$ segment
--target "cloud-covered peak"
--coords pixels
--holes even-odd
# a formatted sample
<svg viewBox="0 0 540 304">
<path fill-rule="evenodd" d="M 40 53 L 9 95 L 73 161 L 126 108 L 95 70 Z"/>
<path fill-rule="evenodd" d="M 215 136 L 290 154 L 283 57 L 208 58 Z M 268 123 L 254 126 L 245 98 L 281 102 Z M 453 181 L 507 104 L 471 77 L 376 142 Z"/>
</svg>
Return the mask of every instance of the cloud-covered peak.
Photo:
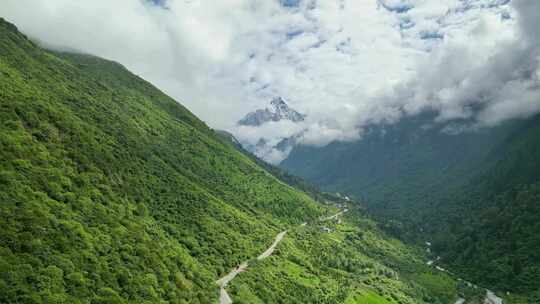
<svg viewBox="0 0 540 304">
<path fill-rule="evenodd" d="M 59 0 L 3 0 L 0 5 L 0 16 L 17 24 L 22 31 L 47 45 L 75 49 L 118 61 L 170 94 L 214 127 L 242 134 L 256 143 L 262 138 L 269 142 L 278 142 L 300 132 L 298 139 L 302 144 L 321 145 L 337 140 L 357 140 L 367 124 L 394 123 L 404 116 L 426 111 L 438 112 L 436 124 L 463 118 L 478 126 L 490 126 L 507 119 L 531 115 L 540 111 L 539 76 L 539 1 L 531 0 L 349 0 L 327 1 L 301 0 L 228 0 L 218 1 L 148 0 L 85 1 Z M 272 121 L 250 130 L 236 123 L 247 113 L 265 109 L 273 96 L 287 96 L 298 111 L 307 115 L 303 121 Z"/>
</svg>

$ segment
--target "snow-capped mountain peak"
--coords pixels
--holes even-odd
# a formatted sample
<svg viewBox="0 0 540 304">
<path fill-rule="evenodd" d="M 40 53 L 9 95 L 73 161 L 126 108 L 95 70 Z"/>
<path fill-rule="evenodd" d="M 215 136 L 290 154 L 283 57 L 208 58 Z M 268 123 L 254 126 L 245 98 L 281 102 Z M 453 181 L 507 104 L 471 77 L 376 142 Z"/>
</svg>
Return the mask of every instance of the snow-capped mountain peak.
<svg viewBox="0 0 540 304">
<path fill-rule="evenodd" d="M 270 102 L 269 106 L 264 109 L 260 109 L 253 112 L 248 113 L 245 117 L 238 122 L 239 125 L 248 126 L 259 126 L 271 121 L 275 122 L 285 120 L 289 120 L 293 122 L 299 122 L 304 120 L 306 116 L 289 107 L 285 101 L 282 97 L 274 97 Z"/>
</svg>

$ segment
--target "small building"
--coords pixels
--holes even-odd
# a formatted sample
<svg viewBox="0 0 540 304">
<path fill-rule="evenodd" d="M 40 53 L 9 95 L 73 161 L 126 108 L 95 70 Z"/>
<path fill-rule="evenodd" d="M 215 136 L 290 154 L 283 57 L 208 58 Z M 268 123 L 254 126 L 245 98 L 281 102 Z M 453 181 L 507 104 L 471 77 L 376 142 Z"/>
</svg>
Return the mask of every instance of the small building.
<svg viewBox="0 0 540 304">
<path fill-rule="evenodd" d="M 332 231 L 332 229 L 328 227 L 322 227 L 321 230 L 326 233 L 331 233 Z"/>
</svg>

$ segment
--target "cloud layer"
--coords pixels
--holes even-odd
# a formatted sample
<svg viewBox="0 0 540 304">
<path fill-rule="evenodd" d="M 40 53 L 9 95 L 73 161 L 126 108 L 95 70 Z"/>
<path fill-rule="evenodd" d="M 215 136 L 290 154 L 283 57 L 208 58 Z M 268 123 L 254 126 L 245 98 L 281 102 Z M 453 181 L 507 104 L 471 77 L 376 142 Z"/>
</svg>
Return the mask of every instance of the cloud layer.
<svg viewBox="0 0 540 304">
<path fill-rule="evenodd" d="M 319 1 L 315 0 L 170 0 L 166 1 L 114 0 L 73 1 L 69 0 L 2 0 L 0 15 L 17 24 L 22 31 L 49 46 L 76 49 L 117 61 L 158 86 L 184 104 L 213 127 L 228 129 L 253 141 L 266 136 L 275 141 L 305 129 L 302 139 L 303 144 L 323 145 L 335 140 L 357 140 L 364 125 L 374 123 L 393 123 L 402 117 L 430 109 L 438 111 L 438 122 L 467 118 L 478 126 L 490 126 L 511 118 L 529 116 L 540 111 L 539 57 L 540 53 L 540 1 L 530 0 L 364 0 Z M 264 107 L 273 96 L 284 96 L 293 107 L 309 116 L 299 127 L 286 124 L 251 130 L 238 129 L 234 123 L 249 111 Z"/>
</svg>

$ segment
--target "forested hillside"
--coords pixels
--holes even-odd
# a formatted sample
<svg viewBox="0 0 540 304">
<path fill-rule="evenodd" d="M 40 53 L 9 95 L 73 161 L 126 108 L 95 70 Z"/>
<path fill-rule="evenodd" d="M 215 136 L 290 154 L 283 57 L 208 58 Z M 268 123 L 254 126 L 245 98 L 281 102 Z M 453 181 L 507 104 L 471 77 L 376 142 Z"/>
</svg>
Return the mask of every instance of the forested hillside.
<svg viewBox="0 0 540 304">
<path fill-rule="evenodd" d="M 182 106 L 118 64 L 88 55 L 58 53 L 40 49 L 13 26 L 0 18 L 0 201 L 0 303 L 216 303 L 219 290 L 216 280 L 243 261 L 251 260 L 268 247 L 277 232 L 291 229 L 272 257 L 254 264 L 230 286 L 231 296 L 240 303 L 452 303 L 463 290 L 454 280 L 427 267 L 421 252 L 385 235 L 358 210 L 352 210 L 342 219 L 324 223 L 318 218 L 339 211 L 335 207 L 318 203 L 309 196 L 277 179 L 216 134 Z"/>
<path fill-rule="evenodd" d="M 533 301 L 539 294 L 540 246 L 538 219 L 540 215 L 539 205 L 540 159 L 540 117 L 510 121 L 495 127 L 471 131 L 460 129 L 466 122 L 451 124 L 433 124 L 433 114 L 425 113 L 418 116 L 407 118 L 392 126 L 371 126 L 361 141 L 350 143 L 335 143 L 323 148 L 299 147 L 280 165 L 327 190 L 342 192 L 362 199 L 370 212 L 383 222 L 386 230 L 395 236 L 410 242 L 423 243 L 428 240 L 433 241 L 435 253 L 462 276 L 488 287 L 523 295 Z"/>
<path fill-rule="evenodd" d="M 419 210 L 428 207 L 444 193 L 467 184 L 469 180 L 480 172 L 487 170 L 491 163 L 483 162 L 493 149 L 503 142 L 505 137 L 521 123 L 513 122 L 493 128 L 455 134 L 463 124 L 434 124 L 436 113 L 428 113 L 406 118 L 395 124 L 387 125 L 375 125 L 367 127 L 361 140 L 354 142 L 335 142 L 323 148 L 304 146 L 296 147 L 287 159 L 280 164 L 281 167 L 329 191 L 343 192 L 365 201 L 373 213 L 389 218 L 395 217 L 406 218 L 411 212 L 414 220 Z M 418 219 L 419 224 L 424 220 Z"/>
</svg>

